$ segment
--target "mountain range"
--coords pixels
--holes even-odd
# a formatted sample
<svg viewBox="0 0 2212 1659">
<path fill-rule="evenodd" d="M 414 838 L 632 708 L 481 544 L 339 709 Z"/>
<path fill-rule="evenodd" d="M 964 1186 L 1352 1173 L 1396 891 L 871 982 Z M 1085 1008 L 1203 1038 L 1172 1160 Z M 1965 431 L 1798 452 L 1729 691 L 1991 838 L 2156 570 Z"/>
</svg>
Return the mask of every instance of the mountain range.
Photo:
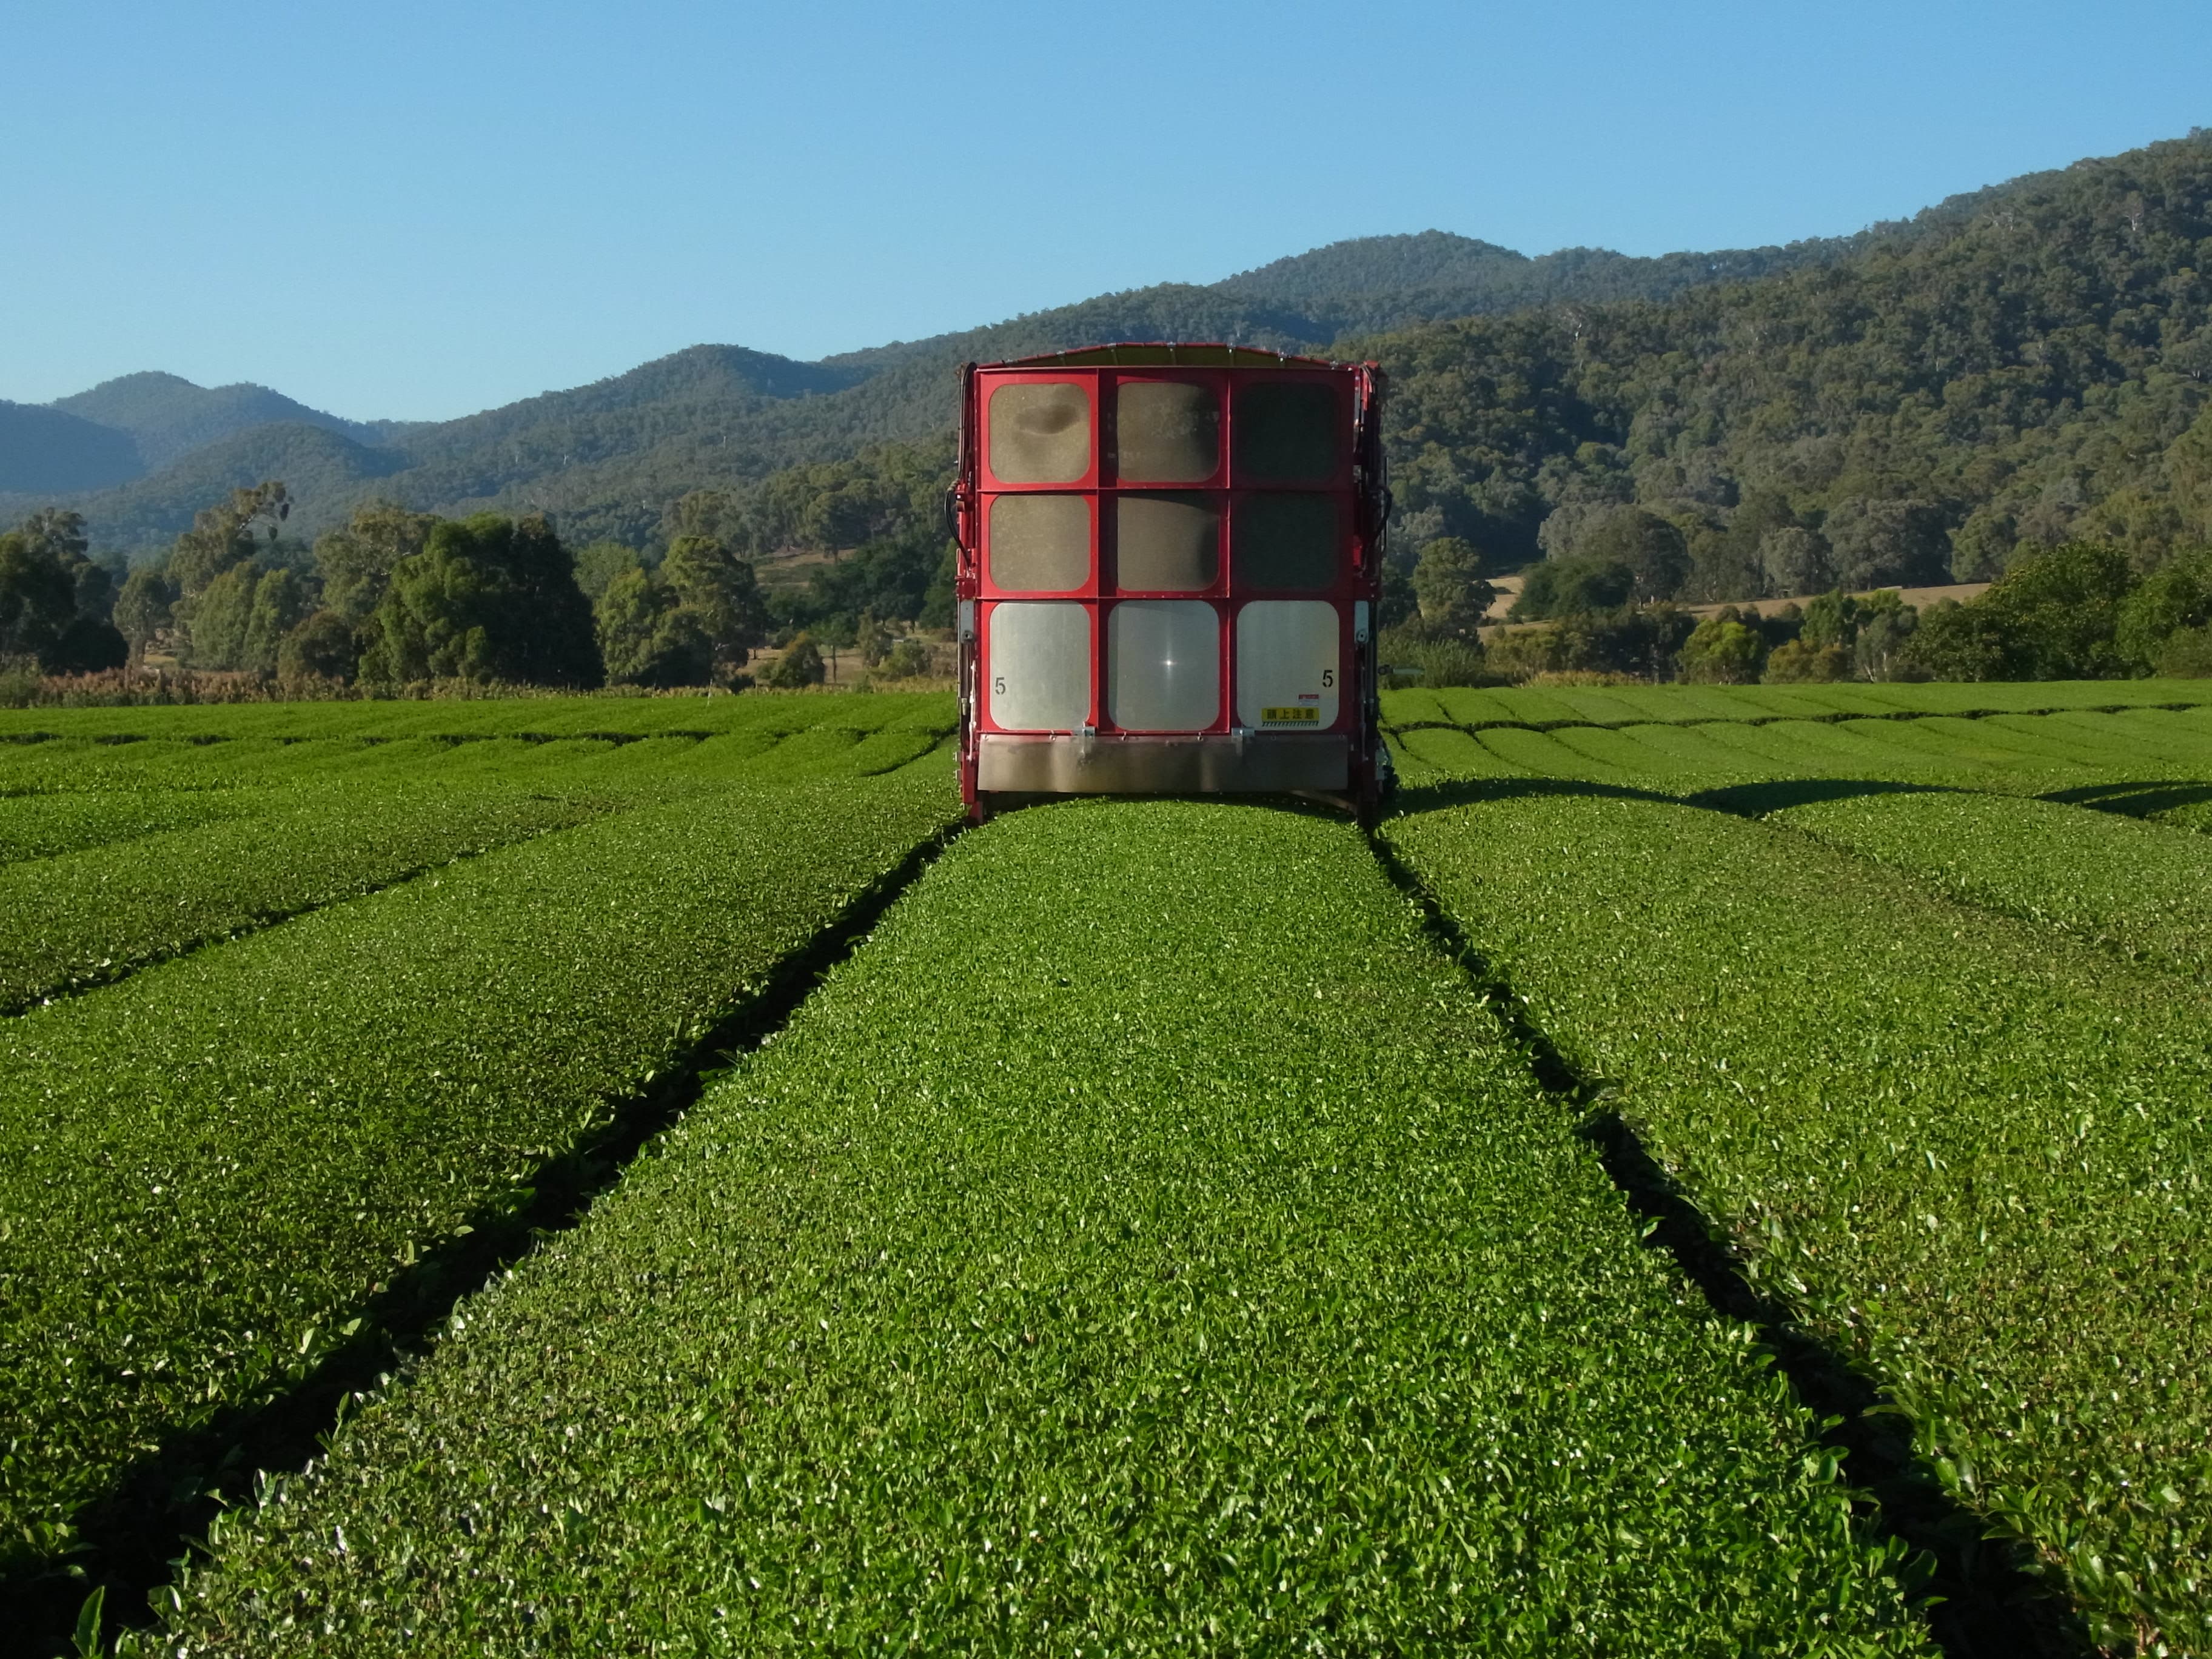
<svg viewBox="0 0 2212 1659">
<path fill-rule="evenodd" d="M 1292 351 L 1321 351 L 1349 335 L 1540 305 L 1665 297 L 1700 284 L 1748 278 L 1843 258 L 1898 227 L 1760 249 L 1638 258 L 1594 248 L 1530 256 L 1438 230 L 1343 241 L 1203 286 L 1171 283 L 1106 295 L 988 326 L 803 362 L 737 346 L 697 345 L 604 380 L 440 423 L 348 420 L 252 384 L 204 388 L 168 373 L 131 374 L 44 406 L 0 402 L 0 516 L 58 502 L 87 514 L 98 546 L 137 556 L 156 551 L 229 489 L 276 477 L 289 483 L 301 528 L 312 533 L 374 495 L 441 513 L 532 507 L 555 510 L 573 533 L 649 536 L 663 503 L 690 489 L 744 484 L 782 465 L 840 457 L 868 442 L 927 440 L 951 423 L 953 366 L 1110 338 L 1215 338 Z"/>
<path fill-rule="evenodd" d="M 690 490 L 743 489 L 782 467 L 850 458 L 872 444 L 941 442 L 952 424 L 956 365 L 1112 339 L 1206 339 L 1381 359 L 1401 386 L 1392 430 L 1407 501 L 1453 533 L 1480 533 L 1524 559 L 1547 516 L 1586 498 L 1729 514 L 1745 488 L 1796 491 L 1818 520 L 1824 490 L 1859 499 L 1942 494 L 1954 527 L 2008 489 L 2023 501 L 2057 492 L 2052 524 L 2086 507 L 2096 460 L 2082 438 L 2036 447 L 2019 434 L 2125 420 L 2114 387 L 2158 383 L 2158 431 L 2116 433 L 2105 451 L 2156 456 L 2197 409 L 2192 352 L 2212 359 L 2203 291 L 2212 246 L 2212 134 L 1959 195 L 1908 220 L 1778 247 L 1641 258 L 1581 248 L 1534 257 L 1440 230 L 1344 241 L 1204 285 L 1166 284 L 1109 295 L 972 330 L 801 362 L 730 345 L 696 345 L 610 379 L 450 421 L 416 423 L 342 419 L 257 386 L 201 388 L 170 374 L 133 374 L 43 407 L 0 403 L 0 522 L 52 503 L 85 513 L 99 550 L 153 556 L 229 489 L 281 477 L 294 498 L 293 530 L 309 536 L 373 498 L 435 512 L 549 510 L 572 544 L 606 537 L 643 547 L 661 535 L 669 507 Z M 1966 482 L 1939 480 L 1954 441 L 1917 428 L 1858 471 L 1827 453 L 1898 410 L 1993 399 L 2023 460 Z M 2072 482 L 2018 471 L 2080 459 Z"/>
</svg>

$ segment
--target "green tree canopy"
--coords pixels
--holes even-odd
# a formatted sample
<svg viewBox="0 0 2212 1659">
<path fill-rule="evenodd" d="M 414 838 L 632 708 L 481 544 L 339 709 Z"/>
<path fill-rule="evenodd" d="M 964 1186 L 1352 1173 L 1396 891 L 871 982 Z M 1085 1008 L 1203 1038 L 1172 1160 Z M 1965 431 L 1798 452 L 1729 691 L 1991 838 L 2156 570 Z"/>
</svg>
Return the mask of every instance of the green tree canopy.
<svg viewBox="0 0 2212 1659">
<path fill-rule="evenodd" d="M 658 574 L 691 615 L 708 644 L 714 664 L 726 672 L 743 665 L 750 649 L 763 639 L 770 620 L 751 566 L 718 538 L 682 534 L 673 538 Z"/>
<path fill-rule="evenodd" d="M 1759 630 L 1736 617 L 1732 611 L 1701 620 L 1681 648 L 1680 659 L 1684 678 L 1694 683 L 1748 684 L 1758 681 L 1767 656 L 1767 646 Z"/>
<path fill-rule="evenodd" d="M 129 657 L 134 660 L 143 658 L 149 646 L 172 624 L 176 591 L 160 566 L 147 565 L 133 570 L 125 580 L 114 602 L 112 621 L 126 642 Z"/>
<path fill-rule="evenodd" d="M 574 580 L 573 562 L 544 517 L 532 514 L 518 520 L 489 514 L 437 524 L 422 552 L 400 562 L 371 621 L 372 639 L 362 659 L 362 678 L 386 683 L 450 678 L 493 683 L 592 687 L 604 680 L 590 606 Z"/>
<path fill-rule="evenodd" d="M 827 674 L 821 650 L 809 635 L 802 633 L 793 639 L 778 659 L 769 665 L 763 678 L 763 684 L 775 690 L 798 690 L 823 683 Z"/>
<path fill-rule="evenodd" d="M 351 623 L 362 623 L 375 611 L 399 562 L 421 552 L 439 520 L 435 514 L 413 512 L 389 501 L 376 501 L 357 509 L 346 525 L 325 533 L 313 544 L 313 562 L 322 581 L 322 605 Z"/>
<path fill-rule="evenodd" d="M 714 665 L 714 649 L 696 610 L 684 604 L 675 589 L 657 573 L 635 567 L 615 576 L 593 609 L 598 642 L 609 683 L 665 688 L 708 684 Z"/>
<path fill-rule="evenodd" d="M 343 616 L 327 608 L 315 611 L 284 636 L 278 650 L 276 669 L 279 681 L 291 690 L 303 689 L 317 681 L 348 683 L 355 678 L 360 651 L 355 628 Z"/>
<path fill-rule="evenodd" d="M 1536 620 L 1615 608 L 1627 603 L 1636 589 L 1636 571 L 1624 562 L 1578 556 L 1544 561 L 1528 568 L 1522 590 L 1510 615 L 1516 621 Z"/>
<path fill-rule="evenodd" d="M 193 526 L 178 538 L 167 559 L 167 575 L 185 600 L 192 599 L 224 572 L 254 557 L 264 538 L 273 544 L 289 510 L 289 501 L 283 482 L 266 481 L 252 487 L 234 489 L 225 502 L 196 514 Z"/>
<path fill-rule="evenodd" d="M 248 562 L 232 567 L 216 578 L 192 603 L 189 614 L 185 660 L 195 669 L 230 670 L 273 675 L 278 669 L 279 647 L 287 635 L 313 609 L 304 583 L 288 568 L 263 570 Z"/>
<path fill-rule="evenodd" d="M 1485 577 L 1481 556 L 1473 544 L 1462 538 L 1445 537 L 1431 540 L 1421 550 L 1411 581 L 1422 623 L 1433 635 L 1467 636 L 1477 630 L 1496 598 L 1496 589 Z"/>
<path fill-rule="evenodd" d="M 17 528 L 0 535 L 0 656 L 33 659 L 46 673 L 76 673 L 119 666 L 127 660 L 127 644 L 108 619 L 107 573 L 84 558 L 83 520 L 76 514 L 49 509 L 35 514 Z"/>
<path fill-rule="evenodd" d="M 2156 672 L 2172 636 L 2179 630 L 2204 628 L 2212 623 L 2212 546 L 2189 550 L 2152 574 L 2122 603 L 2115 627 L 2115 646 L 2122 660 L 2137 672 Z"/>
<path fill-rule="evenodd" d="M 617 577 L 643 567 L 643 561 L 635 549 L 622 542 L 602 539 L 585 546 L 575 553 L 576 578 L 580 589 L 596 605 Z"/>
<path fill-rule="evenodd" d="M 1680 593 L 1691 574 L 1691 562 L 1685 537 L 1676 526 L 1650 510 L 1632 507 L 1613 512 L 1581 539 L 1577 556 L 1600 564 L 1618 564 L 1632 572 L 1633 598 L 1646 601 L 1670 599 Z"/>
</svg>

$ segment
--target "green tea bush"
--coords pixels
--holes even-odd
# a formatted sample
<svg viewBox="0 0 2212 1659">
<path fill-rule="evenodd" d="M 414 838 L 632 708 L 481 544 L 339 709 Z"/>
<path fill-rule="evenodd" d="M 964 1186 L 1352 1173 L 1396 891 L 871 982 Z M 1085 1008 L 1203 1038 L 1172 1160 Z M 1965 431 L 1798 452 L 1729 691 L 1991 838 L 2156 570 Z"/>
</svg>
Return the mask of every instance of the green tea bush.
<svg viewBox="0 0 2212 1659">
<path fill-rule="evenodd" d="M 940 830 L 957 808 L 943 765 L 872 781 L 702 792 L 486 854 L 0 1024 L 0 1572 L 58 1558 L 70 1547 L 71 1517 L 167 1434 L 287 1388 L 339 1339 L 379 1285 L 458 1229 L 524 1200 L 533 1170 L 599 1133 L 617 1100 L 666 1066 L 854 898 Z"/>
<path fill-rule="evenodd" d="M 1501 1042 L 1480 1000 L 1346 826 L 1261 808 L 1151 803 L 1045 807 L 963 838 L 775 1040 L 711 1092 L 580 1225 L 470 1304 L 422 1371 L 349 1422 L 326 1461 L 225 1521 L 155 1646 L 170 1653 L 595 1652 L 1399 1652 L 1875 1655 L 1929 1650 L 1899 1587 L 1902 1562 L 1858 1535 L 1832 1462 L 1742 1328 L 1719 1322 L 1638 1230 L 1593 1153 Z"/>
<path fill-rule="evenodd" d="M 442 787 L 416 783 L 355 792 L 305 791 L 259 811 L 42 860 L 0 866 L 0 1012 L 13 1012 L 62 991 L 120 976 L 140 966 L 279 919 L 369 892 L 465 856 L 582 822 L 593 814 L 591 804 L 502 789 Z"/>
<path fill-rule="evenodd" d="M 2202 981 L 2212 969 L 2212 844 L 2118 817 L 2039 800 L 2011 799 L 1962 791 L 1914 790 L 1814 799 L 1769 812 L 1770 818 L 1933 884 L 1954 897 L 2061 929 L 2132 960 L 2145 961 Z"/>
<path fill-rule="evenodd" d="M 1958 904 L 1807 837 L 1689 805 L 1503 786 L 1498 798 L 1393 821 L 1385 832 L 1522 999 L 1530 1019 L 1596 1085 L 1740 1248 L 1749 1273 L 1893 1390 L 1934 1470 L 1994 1525 L 2026 1537 L 2114 1640 L 2164 1641 L 2172 1653 L 2212 1653 L 2212 1300 L 2203 1264 L 2212 1256 L 2212 1055 L 2201 988 L 2115 961 L 2040 927 Z"/>
</svg>

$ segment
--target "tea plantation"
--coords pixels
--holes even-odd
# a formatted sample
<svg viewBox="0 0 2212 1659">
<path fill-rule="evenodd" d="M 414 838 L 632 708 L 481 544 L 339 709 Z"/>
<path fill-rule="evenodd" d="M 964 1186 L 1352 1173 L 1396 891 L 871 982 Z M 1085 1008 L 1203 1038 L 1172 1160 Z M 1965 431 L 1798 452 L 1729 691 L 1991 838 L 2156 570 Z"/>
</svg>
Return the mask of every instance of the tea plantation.
<svg viewBox="0 0 2212 1659">
<path fill-rule="evenodd" d="M 2212 1655 L 2212 685 L 2149 681 L 2077 685 L 1588 688 L 1392 694 L 1385 709 L 1403 785 L 1376 833 L 1285 803 L 1066 802 L 957 830 L 946 698 L 827 695 L 0 712 L 0 1595 L 28 1653 L 1371 1652 Z"/>
</svg>

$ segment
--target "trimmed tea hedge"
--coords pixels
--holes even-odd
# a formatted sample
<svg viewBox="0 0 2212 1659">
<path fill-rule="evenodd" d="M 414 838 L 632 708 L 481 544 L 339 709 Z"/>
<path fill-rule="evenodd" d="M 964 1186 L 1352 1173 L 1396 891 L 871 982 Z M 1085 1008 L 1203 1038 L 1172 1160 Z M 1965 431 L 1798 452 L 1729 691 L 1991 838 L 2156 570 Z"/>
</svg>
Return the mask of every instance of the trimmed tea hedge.
<svg viewBox="0 0 2212 1659">
<path fill-rule="evenodd" d="M 2212 1297 L 2203 1264 L 2212 1258 L 2212 1030 L 2198 987 L 2113 961 L 2039 928 L 1949 902 L 1806 837 L 1686 805 L 1504 787 L 1498 798 L 1392 822 L 1385 832 L 1527 1002 L 1528 1014 L 1586 1078 L 1595 1079 L 1711 1215 L 1726 1221 L 1753 1275 L 1893 1389 L 1935 1469 L 1993 1522 L 2029 1539 L 2114 1638 L 2159 1637 L 2175 1652 L 2212 1652 Z"/>
<path fill-rule="evenodd" d="M 314 1363 L 384 1278 L 483 1212 L 516 1202 L 536 1166 L 597 1131 L 617 1097 L 641 1085 L 864 890 L 943 827 L 957 807 L 942 764 L 867 782 L 723 791 L 635 811 L 501 851 L 171 963 L 0 1025 L 0 1566 L 17 1572 L 67 1549 L 72 1516 L 167 1433 L 284 1387 Z"/>
<path fill-rule="evenodd" d="M 1806 786 L 1781 786 L 1723 792 L 1711 803 L 1766 813 L 1770 818 L 1919 878 L 1961 900 L 2066 931 L 2090 943 L 2202 980 L 2212 970 L 2212 845 L 2197 837 L 2074 806 L 1949 790 L 1885 790 L 1824 797 L 1811 785 L 1812 798 L 1786 805 Z"/>
<path fill-rule="evenodd" d="M 1741 1328 L 1719 1322 L 1638 1231 L 1589 1149 L 1494 1035 L 1484 1006 L 1344 825 L 1257 808 L 1152 803 L 1044 807 L 963 838 L 778 1037 L 706 1098 L 580 1226 L 470 1304 L 420 1374 L 349 1423 L 327 1463 L 230 1518 L 174 1604 L 171 1654 L 682 1651 L 1917 1653 L 1929 1650 L 1898 1585 L 1898 1556 L 1858 1538 L 1832 1464 Z"/>
<path fill-rule="evenodd" d="M 585 821 L 593 811 L 588 804 L 514 790 L 387 784 L 374 790 L 290 792 L 261 811 L 166 834 L 0 867 L 0 1012 L 12 1012 L 63 990 L 122 976 L 140 966 L 292 915 L 369 892 L 465 856 Z"/>
</svg>

